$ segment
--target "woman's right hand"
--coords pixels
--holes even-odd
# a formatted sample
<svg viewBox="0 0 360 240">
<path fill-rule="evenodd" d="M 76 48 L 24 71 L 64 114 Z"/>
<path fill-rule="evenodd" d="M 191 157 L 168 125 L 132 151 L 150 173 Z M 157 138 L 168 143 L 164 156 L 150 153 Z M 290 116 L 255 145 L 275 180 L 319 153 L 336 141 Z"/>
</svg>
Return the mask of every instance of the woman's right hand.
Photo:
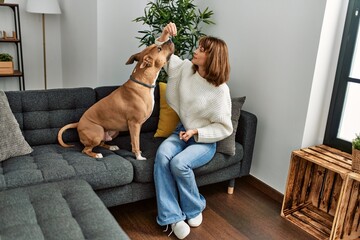
<svg viewBox="0 0 360 240">
<path fill-rule="evenodd" d="M 169 38 L 171 36 L 176 36 L 177 34 L 177 29 L 175 23 L 169 22 L 171 23 L 169 23 L 165 26 L 161 35 L 159 39 L 157 39 L 161 42 L 166 42 Z"/>
</svg>

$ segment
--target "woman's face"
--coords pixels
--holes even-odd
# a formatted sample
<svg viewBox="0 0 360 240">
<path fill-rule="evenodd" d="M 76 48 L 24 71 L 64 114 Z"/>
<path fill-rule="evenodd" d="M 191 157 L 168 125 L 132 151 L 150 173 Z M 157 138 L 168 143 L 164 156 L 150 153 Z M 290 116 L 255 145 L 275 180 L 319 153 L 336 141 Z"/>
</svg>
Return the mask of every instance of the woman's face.
<svg viewBox="0 0 360 240">
<path fill-rule="evenodd" d="M 202 46 L 199 46 L 194 52 L 193 58 L 192 59 L 192 63 L 200 67 L 204 67 L 206 62 L 207 56 L 207 54 Z"/>
</svg>

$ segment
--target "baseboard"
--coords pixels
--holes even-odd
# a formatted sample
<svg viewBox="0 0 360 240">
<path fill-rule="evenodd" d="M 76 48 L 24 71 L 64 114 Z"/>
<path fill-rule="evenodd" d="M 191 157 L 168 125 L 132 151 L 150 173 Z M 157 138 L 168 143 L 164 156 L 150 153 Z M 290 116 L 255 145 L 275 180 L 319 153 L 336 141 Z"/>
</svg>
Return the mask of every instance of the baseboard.
<svg viewBox="0 0 360 240">
<path fill-rule="evenodd" d="M 264 193 L 276 201 L 280 203 L 284 202 L 283 201 L 284 195 L 271 187 L 265 183 L 255 177 L 251 175 L 247 175 L 249 176 L 245 176 L 244 179 L 245 180 L 251 185 L 260 191 Z"/>
</svg>

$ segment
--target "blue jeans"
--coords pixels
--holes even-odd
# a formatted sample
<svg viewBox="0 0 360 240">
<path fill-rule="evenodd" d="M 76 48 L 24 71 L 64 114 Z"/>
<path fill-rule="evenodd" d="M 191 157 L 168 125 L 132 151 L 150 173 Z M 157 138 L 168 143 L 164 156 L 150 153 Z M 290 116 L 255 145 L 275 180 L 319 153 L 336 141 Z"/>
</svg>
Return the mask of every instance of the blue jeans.
<svg viewBox="0 0 360 240">
<path fill-rule="evenodd" d="M 199 192 L 195 179 L 193 169 L 197 168 L 204 165 L 210 161 L 214 155 L 216 150 L 216 143 L 199 143 L 195 142 L 194 138 L 190 138 L 187 143 L 179 139 L 178 131 L 186 131 L 180 123 L 176 129 L 158 148 L 155 160 L 154 171 L 154 177 L 156 192 L 158 212 L 157 220 L 158 224 L 162 226 L 193 218 L 200 214 L 204 209 L 206 205 L 206 200 Z"/>
</svg>

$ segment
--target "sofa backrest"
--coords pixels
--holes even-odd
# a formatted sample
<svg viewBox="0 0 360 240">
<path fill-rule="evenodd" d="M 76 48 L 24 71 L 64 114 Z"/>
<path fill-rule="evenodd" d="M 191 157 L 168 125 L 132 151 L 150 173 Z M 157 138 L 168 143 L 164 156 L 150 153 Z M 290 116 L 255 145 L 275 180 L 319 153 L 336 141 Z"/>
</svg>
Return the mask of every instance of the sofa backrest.
<svg viewBox="0 0 360 240">
<path fill-rule="evenodd" d="M 154 91 L 154 96 L 155 102 L 153 111 L 151 115 L 143 125 L 141 129 L 141 132 L 155 132 L 157 129 L 159 119 L 160 105 L 160 96 L 159 89 L 158 85 L 157 85 Z M 101 87 L 95 88 L 96 96 L 96 100 L 98 101 L 104 97 L 108 95 L 118 87 L 119 86 L 108 86 L 104 87 Z"/>
<path fill-rule="evenodd" d="M 97 101 L 106 96 L 119 86 L 109 86 L 107 87 L 99 87 L 94 89 L 86 87 L 80 88 L 68 88 L 44 90 L 11 91 L 5 92 L 14 115 L 17 120 L 27 142 L 32 146 L 47 144 L 58 144 L 57 137 L 59 129 L 69 123 L 78 122 L 85 111 Z M 155 101 L 154 109 L 152 114 L 142 127 L 141 132 L 156 132 L 159 117 L 160 105 L 159 107 L 160 98 L 159 89 L 157 86 L 154 93 Z M 69 129 L 63 135 L 64 142 L 77 142 L 79 139 L 76 129 Z"/>
<path fill-rule="evenodd" d="M 67 88 L 62 89 L 38 90 L 16 91 L 10 91 L 6 92 L 9 103 L 13 113 L 18 122 L 26 140 L 31 146 L 46 144 L 57 144 L 57 134 L 60 128 L 69 123 L 77 122 L 85 111 L 96 102 L 95 91 L 91 88 Z M 62 139 L 66 142 L 70 142 L 79 141 L 78 135 L 76 130 L 72 129 L 65 132 Z"/>
</svg>

